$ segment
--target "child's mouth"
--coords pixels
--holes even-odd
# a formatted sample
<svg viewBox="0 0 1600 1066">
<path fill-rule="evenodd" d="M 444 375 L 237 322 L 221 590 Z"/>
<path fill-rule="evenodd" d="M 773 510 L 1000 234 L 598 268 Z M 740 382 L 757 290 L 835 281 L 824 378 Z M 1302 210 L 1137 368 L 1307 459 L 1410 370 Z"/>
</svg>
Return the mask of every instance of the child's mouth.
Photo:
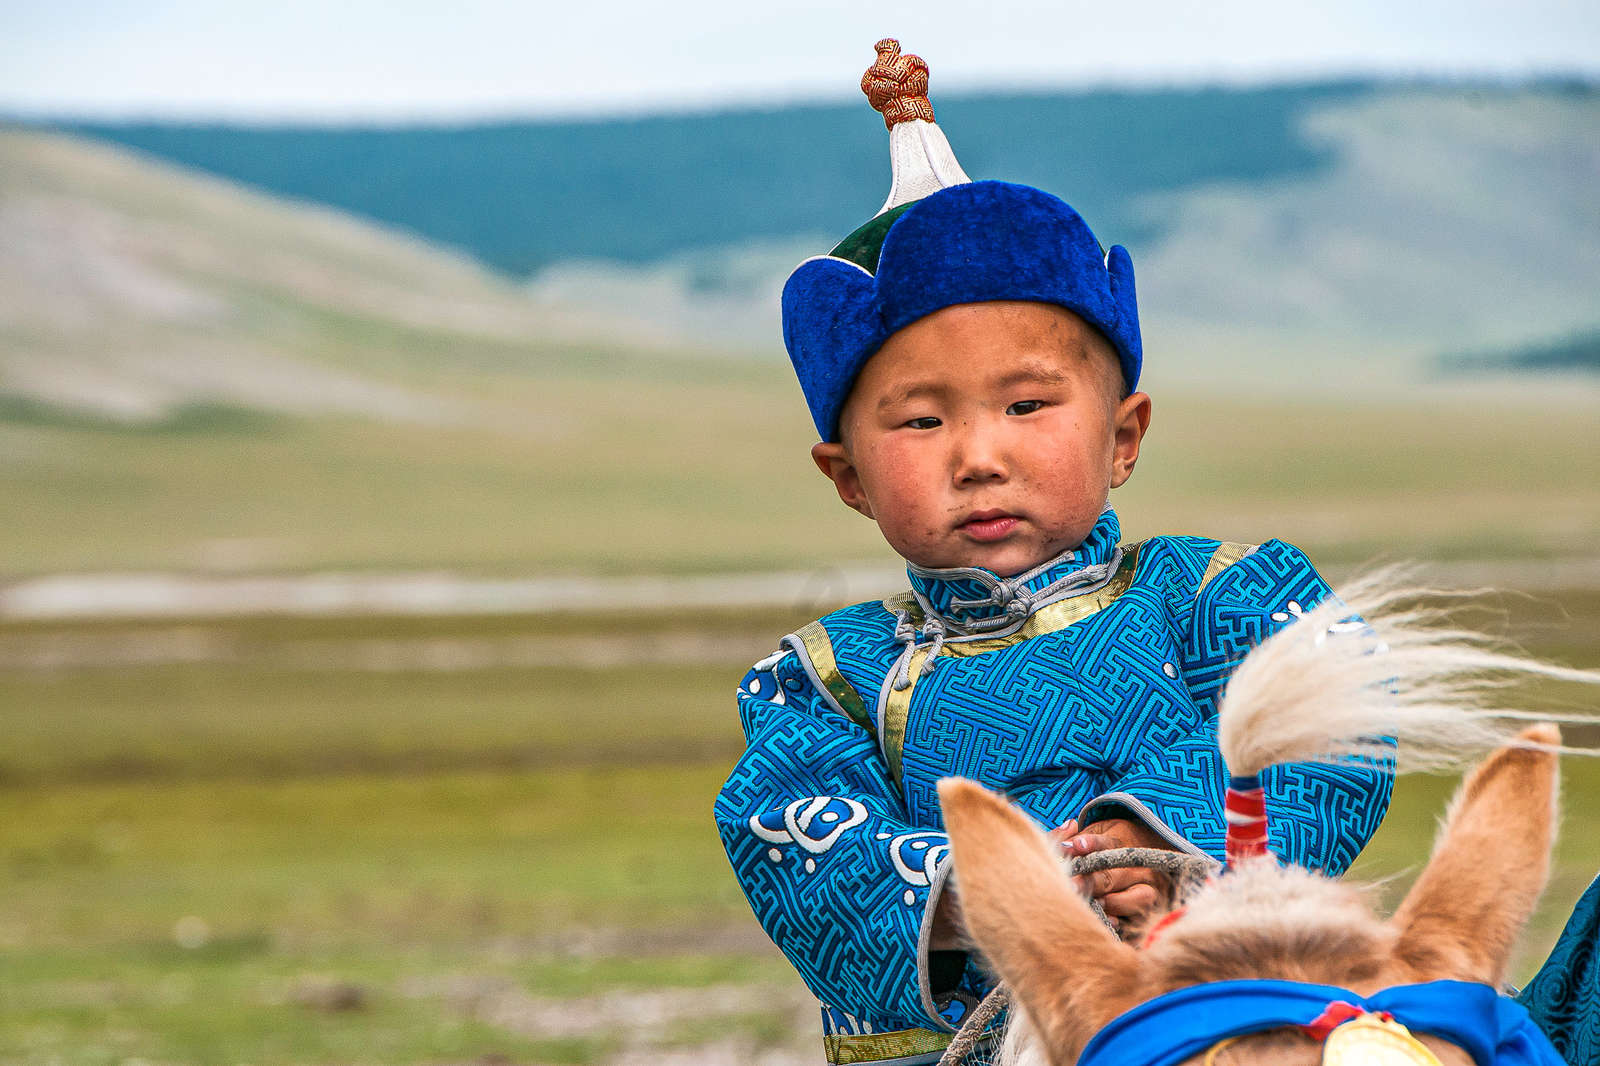
<svg viewBox="0 0 1600 1066">
<path fill-rule="evenodd" d="M 973 516 L 960 526 L 961 531 L 973 539 L 982 542 L 998 541 L 1009 535 L 1020 521 L 1016 516 L 1000 513 Z"/>
</svg>

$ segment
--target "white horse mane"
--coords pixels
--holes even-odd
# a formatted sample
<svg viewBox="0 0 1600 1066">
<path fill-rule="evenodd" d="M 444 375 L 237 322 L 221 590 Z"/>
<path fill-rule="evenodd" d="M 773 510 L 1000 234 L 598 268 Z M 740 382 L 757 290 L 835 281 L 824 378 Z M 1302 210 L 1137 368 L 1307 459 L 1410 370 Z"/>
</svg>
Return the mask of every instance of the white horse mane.
<svg viewBox="0 0 1600 1066">
<path fill-rule="evenodd" d="M 1448 609 L 1427 604 L 1471 594 L 1441 592 L 1403 584 L 1400 572 L 1390 569 L 1357 580 L 1254 648 L 1232 673 L 1219 708 L 1219 746 L 1231 773 L 1247 776 L 1281 762 L 1388 757 L 1396 753 L 1383 738 L 1397 740 L 1400 772 L 1450 770 L 1506 744 L 1519 744 L 1514 734 L 1529 721 L 1592 722 L 1594 716 L 1527 711 L 1504 706 L 1495 698 L 1518 679 L 1539 678 L 1600 685 L 1600 672 L 1567 668 L 1497 648 L 1493 639 L 1450 623 Z M 1565 753 L 1596 754 L 1586 749 L 1562 748 Z"/>
</svg>

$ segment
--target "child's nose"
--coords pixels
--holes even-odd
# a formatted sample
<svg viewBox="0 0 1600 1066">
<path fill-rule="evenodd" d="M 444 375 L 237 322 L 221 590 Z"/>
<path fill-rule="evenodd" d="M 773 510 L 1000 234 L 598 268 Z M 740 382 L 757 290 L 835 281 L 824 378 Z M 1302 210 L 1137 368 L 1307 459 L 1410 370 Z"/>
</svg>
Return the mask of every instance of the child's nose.
<svg viewBox="0 0 1600 1066">
<path fill-rule="evenodd" d="M 954 480 L 959 484 L 973 484 L 988 481 L 1004 481 L 1008 476 L 1008 469 L 999 440 L 992 434 L 980 432 L 969 432 L 962 437 L 957 460 Z"/>
</svg>

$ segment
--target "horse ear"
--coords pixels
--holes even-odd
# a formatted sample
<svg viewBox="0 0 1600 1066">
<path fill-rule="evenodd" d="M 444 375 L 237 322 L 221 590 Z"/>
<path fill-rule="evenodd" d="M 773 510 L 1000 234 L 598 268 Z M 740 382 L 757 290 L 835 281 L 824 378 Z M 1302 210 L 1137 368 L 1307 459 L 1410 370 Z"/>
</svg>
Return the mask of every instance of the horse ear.
<svg viewBox="0 0 1600 1066">
<path fill-rule="evenodd" d="M 1500 985 L 1517 938 L 1536 905 L 1547 878 L 1555 829 L 1559 758 L 1555 752 L 1510 745 L 1496 751 L 1464 780 L 1451 804 L 1432 856 L 1390 923 L 1398 932 L 1396 954 L 1414 980 L 1457 979 Z M 1556 726 L 1540 724 L 1523 730 L 1517 741 L 1553 748 L 1561 742 Z"/>
<path fill-rule="evenodd" d="M 939 795 L 951 846 L 962 915 L 968 935 L 998 973 L 1010 985 L 1048 1045 L 1052 1062 L 1073 1063 L 1089 1037 L 1135 1003 L 1140 961 L 1136 951 L 1119 940 L 1090 909 L 1061 868 L 1059 851 L 1029 819 L 999 796 L 968 780 L 949 778 L 939 782 Z"/>
</svg>

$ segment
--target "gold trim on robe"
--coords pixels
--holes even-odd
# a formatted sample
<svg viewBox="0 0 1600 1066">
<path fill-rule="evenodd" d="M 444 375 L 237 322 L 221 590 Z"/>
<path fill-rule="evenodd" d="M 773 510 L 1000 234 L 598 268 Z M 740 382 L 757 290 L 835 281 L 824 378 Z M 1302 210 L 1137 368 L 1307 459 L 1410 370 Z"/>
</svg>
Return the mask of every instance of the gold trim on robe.
<svg viewBox="0 0 1600 1066">
<path fill-rule="evenodd" d="M 1259 546 L 1232 542 L 1223 542 L 1213 553 L 1194 593 L 1197 597 L 1207 585 L 1227 568 L 1254 551 Z"/>
<path fill-rule="evenodd" d="M 875 735 L 876 731 L 872 716 L 861 697 L 839 670 L 833 651 L 830 637 L 820 621 L 813 621 L 801 627 L 795 634 L 802 643 L 814 669 L 827 691 L 851 720 Z"/>
<path fill-rule="evenodd" d="M 828 1063 L 837 1066 L 872 1063 L 943 1053 L 952 1039 L 954 1034 L 922 1029 L 908 1029 L 883 1033 L 848 1035 L 823 1035 L 824 1049 Z"/>
</svg>

